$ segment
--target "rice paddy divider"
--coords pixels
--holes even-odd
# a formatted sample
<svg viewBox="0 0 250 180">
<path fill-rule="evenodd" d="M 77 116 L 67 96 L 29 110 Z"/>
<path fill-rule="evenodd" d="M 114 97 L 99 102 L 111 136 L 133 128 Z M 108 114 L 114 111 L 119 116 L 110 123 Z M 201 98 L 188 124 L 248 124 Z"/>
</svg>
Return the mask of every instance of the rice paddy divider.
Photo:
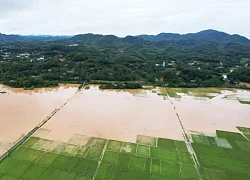
<svg viewBox="0 0 250 180">
<path fill-rule="evenodd" d="M 93 179 L 94 180 L 96 176 L 101 163 L 105 153 L 109 140 L 106 140 L 105 144 L 100 157 L 98 161 L 98 164 L 96 170 L 94 174 Z"/>
<path fill-rule="evenodd" d="M 6 158 L 21 145 L 30 137 L 42 126 L 52 117 L 56 114 L 56 111 L 57 113 L 59 109 L 54 110 L 51 114 L 52 115 L 47 116 L 46 119 L 45 119 L 34 128 L 26 135 L 25 135 L 22 137 L 17 141 L 16 142 L 9 150 L 0 157 L 0 162 L 1 162 Z"/>
<path fill-rule="evenodd" d="M 174 107 L 175 112 L 176 110 L 176 115 L 178 120 L 180 124 L 182 129 L 185 142 L 186 145 L 189 153 L 193 160 L 195 164 L 195 167 L 197 171 L 197 173 L 199 177 L 199 179 L 201 179 L 202 180 L 204 176 L 201 170 L 201 168 L 198 161 L 197 157 L 190 141 L 190 138 L 188 138 L 192 136 L 187 132 L 189 131 L 186 131 L 177 111 L 177 109 L 170 97 L 168 96 L 169 99 L 171 103 Z"/>
<path fill-rule="evenodd" d="M 240 133 L 250 144 L 250 139 L 247 138 L 244 134 L 245 133 L 240 132 Z"/>
</svg>

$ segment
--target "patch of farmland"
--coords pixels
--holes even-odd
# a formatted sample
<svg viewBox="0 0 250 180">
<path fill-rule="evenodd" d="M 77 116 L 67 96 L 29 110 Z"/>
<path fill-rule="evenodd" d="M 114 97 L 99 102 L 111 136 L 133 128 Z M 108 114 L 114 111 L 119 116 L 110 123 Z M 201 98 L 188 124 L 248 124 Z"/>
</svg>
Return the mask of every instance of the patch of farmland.
<svg viewBox="0 0 250 180">
<path fill-rule="evenodd" d="M 196 142 L 193 143 L 192 146 L 196 155 L 201 168 L 202 176 L 206 179 L 210 180 L 239 179 L 246 180 L 250 179 L 250 174 L 249 170 L 250 166 L 250 142 L 243 136 L 239 133 L 223 131 L 217 130 L 217 137 L 207 137 L 208 141 L 209 141 L 209 145 L 207 144 Z M 243 130 L 245 131 L 245 127 Z"/>
<path fill-rule="evenodd" d="M 177 141 L 170 139 L 159 138 L 144 136 L 137 136 L 137 143 L 125 142 L 92 137 L 82 136 L 78 134 L 73 136 L 68 143 L 53 141 L 36 137 L 32 137 L 28 140 L 0 164 L 0 175 L 5 178 L 20 179 L 87 179 L 164 179 L 176 179 L 185 178 L 198 179 L 196 167 L 187 149 L 184 141 Z M 48 148 L 49 145 L 54 147 Z"/>
</svg>

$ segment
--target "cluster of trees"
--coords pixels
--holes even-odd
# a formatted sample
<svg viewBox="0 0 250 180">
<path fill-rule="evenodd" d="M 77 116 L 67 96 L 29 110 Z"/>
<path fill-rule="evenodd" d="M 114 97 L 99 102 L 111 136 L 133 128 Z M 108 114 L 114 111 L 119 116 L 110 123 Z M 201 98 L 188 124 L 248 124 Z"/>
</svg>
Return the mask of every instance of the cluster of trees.
<svg viewBox="0 0 250 180">
<path fill-rule="evenodd" d="M 241 68 L 243 69 L 239 69 L 234 71 L 228 75 L 228 77 L 232 82 L 236 82 L 238 81 L 250 83 L 250 68 Z"/>
<path fill-rule="evenodd" d="M 122 83 L 112 83 L 102 84 L 98 87 L 101 89 L 138 89 L 142 88 L 142 85 L 140 83 L 132 82 L 126 82 Z"/>
<path fill-rule="evenodd" d="M 189 88 L 198 87 L 216 87 L 223 86 L 224 84 L 223 78 L 221 75 L 209 70 L 200 70 L 192 68 L 185 68 L 181 67 L 183 68 L 177 68 L 177 70 L 167 70 L 162 73 L 162 77 L 161 81 L 158 82 L 158 85 L 162 86 L 175 87 L 185 87 Z"/>
</svg>

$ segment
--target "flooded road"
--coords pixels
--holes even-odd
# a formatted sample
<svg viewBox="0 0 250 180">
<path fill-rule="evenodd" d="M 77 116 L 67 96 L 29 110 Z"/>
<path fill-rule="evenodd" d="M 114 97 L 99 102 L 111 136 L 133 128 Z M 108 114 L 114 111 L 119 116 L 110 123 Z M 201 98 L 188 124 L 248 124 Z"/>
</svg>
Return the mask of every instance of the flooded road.
<svg viewBox="0 0 250 180">
<path fill-rule="evenodd" d="M 5 93 L 0 95 L 0 124 L 1 122 L 0 131 L 0 154 L 1 154 L 23 135 L 26 134 L 36 126 L 43 120 L 53 111 L 58 108 L 67 101 L 67 99 L 73 96 L 78 89 L 76 85 L 65 87 L 62 85 L 57 88 L 36 89 L 31 91 L 25 91 L 22 89 L 14 89 L 6 87 L 7 86 L 0 85 L 0 91 Z"/>
</svg>

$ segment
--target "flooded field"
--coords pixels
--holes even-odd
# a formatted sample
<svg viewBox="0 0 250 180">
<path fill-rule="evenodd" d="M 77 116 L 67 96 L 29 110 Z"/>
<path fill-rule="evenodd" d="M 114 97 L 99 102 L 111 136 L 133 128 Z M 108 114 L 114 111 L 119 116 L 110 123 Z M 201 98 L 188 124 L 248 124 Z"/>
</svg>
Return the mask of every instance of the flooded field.
<svg viewBox="0 0 250 180">
<path fill-rule="evenodd" d="M 100 91 L 97 87 L 93 86 L 88 90 L 83 90 L 75 95 L 68 104 L 61 109 L 43 128 L 51 130 L 49 134 L 41 138 L 46 138 L 54 140 L 66 141 L 74 134 L 80 134 L 123 141 L 136 142 L 136 135 L 144 135 L 158 137 L 166 137 L 178 140 L 183 140 L 182 130 L 177 118 L 174 108 L 170 101 L 164 99 L 151 91 L 144 91 L 134 94 L 128 92 L 104 91 Z"/>
<path fill-rule="evenodd" d="M 227 131 L 231 131 L 238 132 L 237 126 L 249 127 L 250 125 L 249 116 L 250 118 L 250 106 L 248 105 L 240 104 L 239 99 L 243 99 L 249 101 L 250 93 L 246 91 L 239 90 L 235 92 L 227 91 L 222 91 L 222 93 L 216 96 L 211 99 L 201 98 L 196 98 L 189 96 L 182 95 L 182 98 L 178 99 L 171 98 L 174 104 L 182 122 L 185 128 L 186 129 L 192 131 L 199 131 L 211 134 L 211 133 L 215 134 L 218 129 Z"/>
<path fill-rule="evenodd" d="M 0 149 L 0 154 L 3 154 L 7 149 L 13 145 L 13 143 L 26 134 L 36 126 L 56 109 L 66 102 L 68 98 L 72 97 L 78 88 L 73 85 L 72 87 L 67 87 L 61 86 L 57 88 L 47 89 L 36 89 L 33 91 L 25 91 L 22 89 L 15 89 L 9 88 L 5 86 L 0 85 L 0 92 L 6 92 L 0 94 Z"/>
<path fill-rule="evenodd" d="M 146 179 L 150 180 L 159 179 L 216 179 L 220 180 L 229 179 L 249 179 L 250 155 L 250 105 L 240 103 L 240 101 L 250 101 L 250 93 L 242 90 L 231 90 L 203 89 L 201 93 L 196 89 L 189 93 L 187 89 L 176 94 L 170 89 L 166 90 L 159 88 L 148 90 L 133 90 L 129 91 L 101 90 L 94 84 L 89 88 L 78 91 L 78 86 L 61 86 L 54 89 L 36 89 L 32 91 L 24 91 L 20 89 L 10 89 L 0 85 L 0 113 L 1 117 L 0 136 L 0 153 L 7 151 L 21 136 L 26 134 L 57 109 L 56 113 L 23 144 L 0 164 L 0 179 L 105 179 Z M 167 91 L 172 93 L 175 98 L 167 96 Z"/>
<path fill-rule="evenodd" d="M 48 116 L 56 109 L 61 108 L 43 127 L 43 131 L 35 133 L 37 137 L 44 138 L 56 141 L 68 142 L 70 138 L 76 134 L 109 139 L 131 142 L 136 142 L 137 135 L 141 135 L 173 139 L 178 140 L 184 140 L 184 133 L 190 134 L 191 131 L 199 132 L 203 132 L 211 135 L 216 133 L 216 130 L 222 130 L 238 132 L 237 126 L 250 127 L 250 121 L 248 120 L 250 115 L 250 105 L 239 104 L 239 99 L 246 100 L 250 100 L 250 93 L 242 90 L 234 91 L 221 91 L 215 89 L 209 94 L 212 98 L 206 98 L 206 93 L 210 92 L 203 89 L 202 98 L 193 96 L 193 94 L 178 93 L 177 98 L 167 97 L 164 90 L 157 88 L 153 90 L 132 90 L 128 91 L 106 90 L 99 90 L 98 85 L 90 85 L 90 89 L 83 89 L 78 92 L 78 85 L 69 85 L 65 86 L 61 85 L 57 88 L 37 89 L 30 91 L 25 91 L 22 89 L 11 89 L 1 85 L 0 91 L 5 93 L 0 93 L 0 113 L 1 117 L 0 136 L 0 153 L 5 152 L 13 143 L 26 134 Z"/>
</svg>

